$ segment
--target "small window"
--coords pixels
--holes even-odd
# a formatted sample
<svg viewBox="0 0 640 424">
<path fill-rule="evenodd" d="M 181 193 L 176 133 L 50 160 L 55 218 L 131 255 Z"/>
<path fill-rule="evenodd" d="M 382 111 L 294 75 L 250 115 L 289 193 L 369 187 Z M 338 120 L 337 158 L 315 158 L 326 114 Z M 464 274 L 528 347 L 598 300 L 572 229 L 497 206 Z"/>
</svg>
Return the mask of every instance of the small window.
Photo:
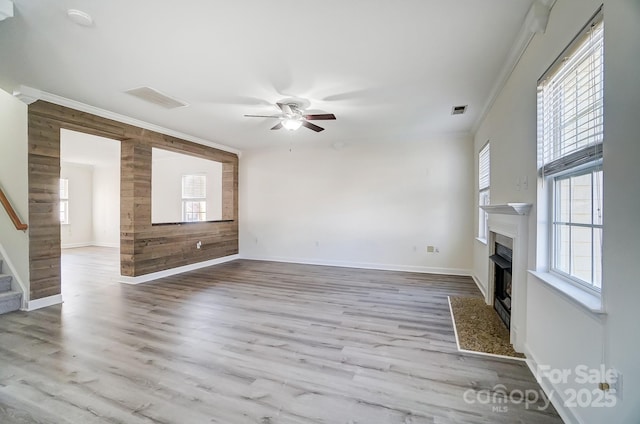
<svg viewBox="0 0 640 424">
<path fill-rule="evenodd" d="M 479 194 L 478 227 L 478 238 L 487 241 L 488 231 L 487 224 L 488 218 L 488 214 L 480 207 L 490 205 L 490 145 L 488 141 L 479 153 L 479 174 L 478 178 L 479 184 Z"/>
<path fill-rule="evenodd" d="M 207 217 L 206 212 L 207 201 L 206 196 L 206 175 L 182 175 L 182 217 L 184 222 L 191 222 L 206 221 Z"/>
<path fill-rule="evenodd" d="M 544 184 L 549 184 L 550 255 L 549 270 L 594 292 L 601 292 L 602 282 L 603 192 L 604 93 L 604 26 L 601 9 L 554 63 L 538 82 L 538 131 L 539 171 Z"/>
<path fill-rule="evenodd" d="M 60 224 L 69 224 L 69 198 L 68 183 L 68 179 L 62 177 L 59 181 L 59 204 Z"/>
</svg>

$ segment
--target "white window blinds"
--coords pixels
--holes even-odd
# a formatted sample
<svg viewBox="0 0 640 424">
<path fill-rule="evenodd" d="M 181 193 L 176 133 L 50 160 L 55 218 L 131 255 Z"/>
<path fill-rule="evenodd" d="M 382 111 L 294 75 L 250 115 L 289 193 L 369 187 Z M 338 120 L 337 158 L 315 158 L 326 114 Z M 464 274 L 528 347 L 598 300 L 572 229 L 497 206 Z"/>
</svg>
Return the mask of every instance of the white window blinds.
<svg viewBox="0 0 640 424">
<path fill-rule="evenodd" d="M 206 175 L 183 175 L 182 180 L 182 199 L 195 199 L 206 198 Z"/>
<path fill-rule="evenodd" d="M 490 146 L 488 142 L 481 150 L 479 154 L 479 190 L 483 190 L 489 188 L 490 184 Z"/>
<path fill-rule="evenodd" d="M 59 198 L 62 200 L 68 200 L 69 196 L 68 191 L 68 179 L 64 178 L 60 178 L 62 179 L 59 179 Z"/>
<path fill-rule="evenodd" d="M 541 173 L 548 175 L 602 158 L 603 128 L 603 114 L 604 28 L 601 9 L 549 69 L 538 82 L 538 133 L 539 165 Z"/>
</svg>

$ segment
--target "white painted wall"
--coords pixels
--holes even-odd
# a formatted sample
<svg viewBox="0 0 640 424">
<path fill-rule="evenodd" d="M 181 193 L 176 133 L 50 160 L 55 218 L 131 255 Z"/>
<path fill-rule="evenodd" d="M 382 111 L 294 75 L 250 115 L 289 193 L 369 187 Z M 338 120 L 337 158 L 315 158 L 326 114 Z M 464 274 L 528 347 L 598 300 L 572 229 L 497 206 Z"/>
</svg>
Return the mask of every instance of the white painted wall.
<svg viewBox="0 0 640 424">
<path fill-rule="evenodd" d="M 68 178 L 69 202 L 69 224 L 61 224 L 61 248 L 67 248 L 87 246 L 92 245 L 93 235 L 93 167 L 89 165 L 69 163 L 61 162 L 60 178 Z"/>
<path fill-rule="evenodd" d="M 27 106 L 23 103 L 4 91 L 0 89 L 0 185 L 22 221 L 28 224 L 28 162 L 27 150 L 28 146 L 27 135 Z M 18 280 L 24 294 L 23 299 L 23 304 L 28 301 L 29 285 L 29 242 L 28 233 L 16 230 L 4 209 L 0 205 L 0 246 L 4 252 L 6 263 L 11 263 L 15 271 L 14 280 Z"/>
<path fill-rule="evenodd" d="M 466 137 L 436 137 L 419 142 L 363 143 L 348 145 L 339 150 L 331 148 L 330 143 L 298 144 L 290 151 L 288 145 L 277 148 L 243 152 L 240 163 L 240 252 L 243 257 L 310 263 L 317 263 L 388 269 L 466 273 L 471 268 L 472 191 L 472 141 Z M 440 253 L 426 254 L 427 245 L 438 246 Z"/>
<path fill-rule="evenodd" d="M 152 223 L 173 223 L 182 221 L 182 176 L 186 174 L 206 174 L 207 206 L 207 221 L 220 220 L 222 217 L 222 163 L 187 155 L 154 148 L 152 152 L 153 156 L 152 163 Z"/>
<path fill-rule="evenodd" d="M 120 166 L 118 162 L 118 165 L 106 167 L 95 167 L 93 174 L 93 201 L 92 234 L 92 244 L 96 246 L 111 247 L 120 247 Z"/>
<path fill-rule="evenodd" d="M 603 297 L 607 315 L 601 318 L 574 303 L 533 276 L 528 277 L 527 320 L 527 356 L 538 364 L 560 369 L 574 369 L 578 365 L 615 367 L 623 373 L 623 400 L 618 400 L 616 408 L 573 408 L 563 411 L 569 422 L 590 423 L 640 423 L 640 366 L 636 355 L 640 347 L 640 334 L 637 329 L 640 313 L 637 303 L 640 298 L 637 263 L 640 258 L 640 226 L 637 221 L 640 204 L 640 170 L 637 163 L 640 158 L 640 144 L 638 140 L 638 112 L 640 108 L 640 35 L 640 2 L 629 0 L 604 0 L 605 39 L 605 145 L 604 150 L 605 198 L 604 282 Z M 491 139 L 491 203 L 520 202 L 535 203 L 529 221 L 529 269 L 542 269 L 543 239 L 536 237 L 537 221 L 545 219 L 543 214 L 538 214 L 536 162 L 536 81 L 598 8 L 602 0 L 558 0 L 553 8 L 546 33 L 535 37 L 475 135 L 474 146 L 476 154 L 487 139 Z M 487 247 L 475 241 L 474 250 L 474 274 L 486 284 Z M 567 383 L 552 386 L 558 396 L 568 388 L 580 389 L 585 387 L 570 379 Z M 525 176 L 529 179 L 529 190 L 517 189 L 516 180 Z"/>
</svg>

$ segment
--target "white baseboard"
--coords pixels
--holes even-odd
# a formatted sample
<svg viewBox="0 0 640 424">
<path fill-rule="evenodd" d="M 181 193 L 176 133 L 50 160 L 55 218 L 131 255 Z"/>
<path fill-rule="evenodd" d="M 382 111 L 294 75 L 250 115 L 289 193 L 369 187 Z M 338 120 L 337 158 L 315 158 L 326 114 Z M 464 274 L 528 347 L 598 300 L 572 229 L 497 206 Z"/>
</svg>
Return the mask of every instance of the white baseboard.
<svg viewBox="0 0 640 424">
<path fill-rule="evenodd" d="M 390 271 L 396 271 L 451 275 L 470 276 L 472 271 L 468 269 L 448 268 L 430 267 L 406 265 L 384 264 L 357 262 L 316 260 L 304 258 L 273 257 L 265 256 L 249 256 L 241 255 L 242 259 L 278 262 L 291 263 L 313 265 L 331 266 L 338 267 L 368 269 Z"/>
<path fill-rule="evenodd" d="M 538 362 L 535 357 L 531 352 L 529 347 L 525 342 L 524 353 L 526 357 L 526 363 L 531 372 L 538 382 L 545 394 L 550 400 L 552 404 L 565 424 L 584 424 L 584 422 L 575 415 L 573 411 L 564 405 L 564 400 L 561 396 L 562 391 L 555 387 L 547 377 L 538 374 Z"/>
<path fill-rule="evenodd" d="M 122 276 L 118 277 L 117 281 L 127 284 L 131 284 L 133 285 L 147 282 L 161 278 L 170 276 L 194 270 L 235 260 L 240 259 L 239 254 L 232 255 L 205 261 L 165 270 L 156 272 L 134 277 Z"/>
<path fill-rule="evenodd" d="M 61 244 L 61 248 L 64 249 L 90 247 L 94 246 L 98 247 L 119 248 L 121 244 L 117 243 L 101 242 L 92 241 L 88 242 L 74 243 Z"/>
<path fill-rule="evenodd" d="M 71 243 L 61 244 L 61 249 L 79 248 L 83 247 L 87 247 L 92 246 L 92 242 L 82 242 L 80 243 Z"/>
<path fill-rule="evenodd" d="M 480 280 L 474 275 L 471 275 L 471 276 L 479 289 L 481 292 L 484 298 L 486 299 L 486 291 L 485 287 L 481 284 Z"/>
<path fill-rule="evenodd" d="M 114 243 L 106 242 L 101 242 L 93 241 L 92 243 L 91 241 L 91 246 L 101 247 L 114 248 L 120 248 L 120 243 L 118 242 Z"/>
<path fill-rule="evenodd" d="M 62 296 L 61 294 L 51 296 L 47 297 L 29 301 L 27 305 L 26 311 L 31 311 L 43 308 L 54 305 L 63 303 Z"/>
</svg>

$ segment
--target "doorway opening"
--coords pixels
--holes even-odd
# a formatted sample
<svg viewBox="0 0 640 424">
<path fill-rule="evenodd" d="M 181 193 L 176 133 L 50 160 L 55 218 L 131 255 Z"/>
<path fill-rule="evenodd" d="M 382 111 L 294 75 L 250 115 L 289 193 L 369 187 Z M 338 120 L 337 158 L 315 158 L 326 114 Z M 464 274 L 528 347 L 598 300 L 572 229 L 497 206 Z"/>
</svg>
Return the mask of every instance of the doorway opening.
<svg viewBox="0 0 640 424">
<path fill-rule="evenodd" d="M 73 297 L 93 288 L 100 289 L 110 282 L 115 283 L 120 274 L 120 141 L 66 129 L 60 129 L 60 222 L 62 289 L 63 298 Z"/>
</svg>

